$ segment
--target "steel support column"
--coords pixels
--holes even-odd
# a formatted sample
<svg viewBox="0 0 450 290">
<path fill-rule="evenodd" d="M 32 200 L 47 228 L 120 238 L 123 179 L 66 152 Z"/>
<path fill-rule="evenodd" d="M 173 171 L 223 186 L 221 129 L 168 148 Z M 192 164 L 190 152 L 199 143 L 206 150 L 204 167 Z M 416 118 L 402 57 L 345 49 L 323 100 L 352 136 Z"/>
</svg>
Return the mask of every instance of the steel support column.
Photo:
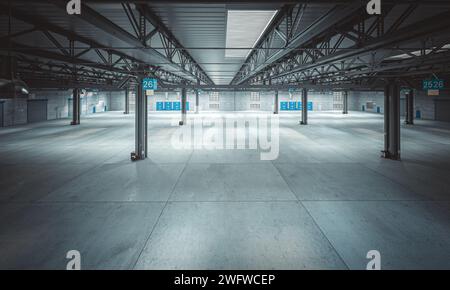
<svg viewBox="0 0 450 290">
<path fill-rule="evenodd" d="M 148 115 L 147 108 L 147 97 L 143 89 L 142 84 L 143 77 L 139 77 L 139 79 L 136 91 L 135 127 L 135 152 L 131 153 L 131 158 L 133 161 L 142 160 L 147 158 L 148 147 L 147 130 Z"/>
<path fill-rule="evenodd" d="M 409 90 L 406 94 L 406 118 L 405 123 L 409 125 L 413 125 L 414 123 L 414 95 L 413 90 Z"/>
<path fill-rule="evenodd" d="M 126 88 L 125 91 L 125 107 L 124 114 L 129 114 L 129 88 Z"/>
<path fill-rule="evenodd" d="M 275 91 L 274 106 L 274 114 L 279 114 L 279 94 L 278 90 Z"/>
<path fill-rule="evenodd" d="M 308 111 L 308 90 L 305 88 L 303 88 L 302 91 L 302 119 L 300 123 L 302 125 L 307 125 L 308 123 L 308 117 L 307 119 Z"/>
<path fill-rule="evenodd" d="M 345 91 L 343 93 L 343 114 L 348 114 L 348 93 L 349 92 Z"/>
<path fill-rule="evenodd" d="M 199 114 L 199 90 L 195 90 L 196 97 L 195 112 L 197 114 Z"/>
<path fill-rule="evenodd" d="M 396 160 L 400 160 L 400 91 L 398 85 L 393 81 L 389 81 L 385 88 L 385 96 L 384 119 L 384 124 L 385 144 L 383 154 L 384 158 Z"/>
<path fill-rule="evenodd" d="M 186 88 L 182 88 L 181 91 L 181 109 L 182 119 L 179 123 L 181 126 L 186 124 L 186 115 L 187 111 L 186 104 L 187 92 Z"/>
<path fill-rule="evenodd" d="M 78 125 L 80 124 L 81 108 L 81 101 L 80 90 L 79 88 L 75 88 L 74 90 L 73 88 L 73 97 L 72 102 L 73 100 L 72 111 L 72 116 L 73 116 L 72 120 L 71 125 Z"/>
</svg>

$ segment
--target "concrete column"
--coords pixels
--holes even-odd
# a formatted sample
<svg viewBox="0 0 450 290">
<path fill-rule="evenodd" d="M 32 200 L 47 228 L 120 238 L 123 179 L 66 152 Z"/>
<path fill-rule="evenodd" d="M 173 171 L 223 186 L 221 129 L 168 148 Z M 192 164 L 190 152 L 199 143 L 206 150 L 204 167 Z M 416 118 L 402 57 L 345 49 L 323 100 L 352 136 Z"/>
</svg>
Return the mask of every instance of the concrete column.
<svg viewBox="0 0 450 290">
<path fill-rule="evenodd" d="M 275 90 L 274 106 L 274 114 L 278 114 L 279 112 L 279 94 L 278 89 L 276 92 Z"/>
<path fill-rule="evenodd" d="M 181 109 L 182 119 L 179 123 L 180 127 L 181 126 L 186 124 L 187 117 L 186 119 L 187 110 L 186 106 L 187 92 L 186 88 L 182 88 L 181 93 Z"/>
<path fill-rule="evenodd" d="M 129 88 L 126 88 L 125 91 L 125 107 L 124 114 L 129 114 Z"/>
<path fill-rule="evenodd" d="M 80 89 L 76 88 L 77 89 L 73 89 L 73 101 L 72 110 L 73 118 L 71 124 L 72 125 L 78 125 L 80 124 L 81 108 L 81 102 Z"/>
<path fill-rule="evenodd" d="M 305 88 L 303 88 L 302 93 L 302 119 L 300 123 L 302 125 L 307 125 L 308 123 L 308 117 L 307 119 L 308 111 L 308 90 Z"/>
<path fill-rule="evenodd" d="M 348 114 L 348 93 L 349 92 L 345 91 L 343 93 L 343 114 Z"/>
<path fill-rule="evenodd" d="M 196 99 L 195 108 L 195 113 L 198 114 L 199 114 L 199 91 L 197 90 L 195 90 L 196 97 L 195 101 Z"/>
<path fill-rule="evenodd" d="M 384 126 L 385 140 L 385 144 L 383 154 L 384 158 L 396 160 L 400 160 L 400 91 L 398 85 L 393 81 L 389 81 L 385 88 Z"/>
<path fill-rule="evenodd" d="M 131 158 L 133 161 L 142 160 L 147 158 L 148 147 L 147 130 L 148 114 L 147 101 L 147 97 L 143 89 L 142 84 L 143 77 L 139 77 L 136 93 L 136 98 L 135 121 L 135 152 L 131 153 Z"/>
<path fill-rule="evenodd" d="M 406 118 L 405 123 L 409 125 L 413 125 L 414 123 L 414 95 L 413 90 L 409 90 L 406 94 Z"/>
</svg>

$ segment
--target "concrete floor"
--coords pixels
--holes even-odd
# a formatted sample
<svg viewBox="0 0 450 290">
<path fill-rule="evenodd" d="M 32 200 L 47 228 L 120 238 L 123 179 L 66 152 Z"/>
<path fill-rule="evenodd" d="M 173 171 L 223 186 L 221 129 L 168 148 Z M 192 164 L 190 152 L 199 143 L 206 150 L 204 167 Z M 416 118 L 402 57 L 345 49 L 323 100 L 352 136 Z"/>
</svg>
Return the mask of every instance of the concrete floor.
<svg viewBox="0 0 450 290">
<path fill-rule="evenodd" d="M 281 114 L 280 157 L 273 161 L 261 161 L 259 152 L 254 150 L 172 150 L 170 140 L 177 127 L 170 126 L 173 115 L 152 113 L 149 117 L 149 160 L 133 163 L 128 160 L 134 145 L 134 116 L 112 112 L 83 118 L 81 126 L 72 127 L 64 120 L 0 129 L 0 269 L 65 269 L 67 261 L 65 257 L 69 250 L 80 250 L 82 269 L 366 269 L 368 250 L 379 250 L 383 269 L 450 269 L 450 124 L 420 121 L 414 126 L 402 126 L 402 162 L 380 159 L 380 151 L 383 147 L 383 119 L 381 115 L 352 112 L 347 116 L 337 113 L 310 113 L 310 126 L 298 126 L 299 114 Z"/>
</svg>

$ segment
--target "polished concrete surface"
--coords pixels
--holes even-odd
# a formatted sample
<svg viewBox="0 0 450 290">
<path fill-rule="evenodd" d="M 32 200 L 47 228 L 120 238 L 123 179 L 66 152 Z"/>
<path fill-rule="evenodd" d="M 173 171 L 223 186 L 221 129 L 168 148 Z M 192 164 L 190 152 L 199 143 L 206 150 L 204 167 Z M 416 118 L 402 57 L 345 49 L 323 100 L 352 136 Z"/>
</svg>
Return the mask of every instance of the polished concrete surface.
<svg viewBox="0 0 450 290">
<path fill-rule="evenodd" d="M 368 250 L 378 250 L 381 254 L 381 268 L 386 269 L 450 269 L 450 124 L 422 121 L 413 126 L 402 126 L 402 162 L 380 159 L 383 146 L 383 116 L 374 114 L 353 112 L 346 116 L 336 112 L 310 113 L 310 126 L 298 126 L 300 115 L 280 114 L 280 153 L 278 159 L 261 162 L 258 150 L 238 150 L 172 149 L 171 137 L 178 128 L 170 123 L 179 115 L 150 113 L 149 118 L 149 156 L 148 160 L 132 163 L 128 160 L 134 147 L 134 116 L 112 112 L 83 118 L 80 126 L 71 126 L 64 120 L 0 129 L 0 269 L 65 269 L 68 250 L 80 250 L 82 269 L 366 269 Z M 217 114 L 200 114 L 206 118 Z"/>
</svg>

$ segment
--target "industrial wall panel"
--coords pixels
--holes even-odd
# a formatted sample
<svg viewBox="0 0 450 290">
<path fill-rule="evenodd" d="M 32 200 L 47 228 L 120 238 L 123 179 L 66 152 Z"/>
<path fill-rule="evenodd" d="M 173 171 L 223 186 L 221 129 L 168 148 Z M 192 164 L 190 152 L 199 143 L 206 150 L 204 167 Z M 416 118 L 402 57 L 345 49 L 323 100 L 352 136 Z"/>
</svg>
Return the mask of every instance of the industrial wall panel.
<svg viewBox="0 0 450 290">
<path fill-rule="evenodd" d="M 435 101 L 436 119 L 437 121 L 441 121 L 450 122 L 450 99 L 446 100 L 437 100 Z"/>
<path fill-rule="evenodd" d="M 400 101 L 400 116 L 404 117 L 405 115 L 406 117 L 406 100 L 405 98 L 401 98 Z"/>
<path fill-rule="evenodd" d="M 47 111 L 48 101 L 47 99 L 43 99 L 41 100 L 28 100 L 27 107 L 27 119 L 28 123 L 31 123 L 45 121 L 47 120 Z"/>
<path fill-rule="evenodd" d="M 212 92 L 202 91 L 199 95 L 199 107 L 200 111 L 255 111 L 272 112 L 274 109 L 274 92 L 234 92 L 230 91 Z M 312 92 L 308 95 L 309 101 L 309 110 L 320 111 L 328 111 L 333 110 L 333 93 Z M 166 111 L 163 106 L 165 102 L 180 102 L 180 97 L 178 92 L 157 92 L 149 98 L 149 111 Z M 298 107 L 298 102 L 301 102 L 301 93 L 297 92 L 290 94 L 289 92 L 279 91 L 279 100 L 280 104 L 287 103 L 288 109 L 281 108 L 281 111 L 288 110 L 290 104 L 292 111 L 297 111 L 302 109 Z M 188 110 L 192 111 L 195 110 L 195 94 L 188 94 L 187 101 L 192 104 Z"/>
</svg>

